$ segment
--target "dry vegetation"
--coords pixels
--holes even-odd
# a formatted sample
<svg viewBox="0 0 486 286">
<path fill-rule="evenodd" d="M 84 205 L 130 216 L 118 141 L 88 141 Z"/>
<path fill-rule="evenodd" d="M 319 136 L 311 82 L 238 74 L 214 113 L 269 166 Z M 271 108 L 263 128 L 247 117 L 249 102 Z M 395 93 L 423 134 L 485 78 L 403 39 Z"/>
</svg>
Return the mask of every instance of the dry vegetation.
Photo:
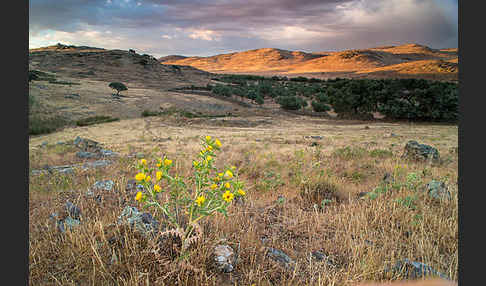
<svg viewBox="0 0 486 286">
<path fill-rule="evenodd" d="M 60 140 L 70 141 L 77 135 L 103 143 L 106 147 L 124 154 L 115 164 L 103 169 L 79 172 L 72 176 L 48 175 L 29 177 L 29 263 L 31 284 L 156 285 L 297 285 L 350 285 L 358 281 L 401 279 L 399 275 L 383 275 L 383 268 L 402 258 L 423 262 L 456 281 L 458 268 L 457 251 L 458 226 L 457 183 L 457 153 L 450 153 L 457 145 L 457 126 L 417 124 L 395 124 L 387 123 L 352 124 L 342 121 L 283 117 L 273 119 L 274 124 L 249 128 L 212 126 L 208 123 L 177 126 L 173 117 L 156 117 L 126 120 L 64 131 L 30 139 L 30 166 L 35 169 L 43 164 L 58 165 L 71 163 L 75 150 L 67 145 L 55 145 Z M 163 250 L 155 243 L 112 225 L 122 209 L 118 198 L 126 198 L 128 204 L 137 206 L 132 193 L 126 193 L 125 186 L 136 173 L 135 158 L 126 158 L 128 154 L 143 151 L 147 159 L 154 160 L 164 154 L 174 159 L 178 173 L 188 177 L 191 173 L 191 162 L 198 150 L 200 137 L 207 134 L 220 138 L 224 146 L 218 157 L 218 165 L 236 165 L 248 191 L 245 203 L 231 206 L 228 220 L 221 216 L 213 217 L 203 224 L 203 239 L 195 246 L 187 264 L 177 264 L 168 245 Z M 358 198 L 358 193 L 372 190 L 379 185 L 386 172 L 394 174 L 397 182 L 405 184 L 408 172 L 420 174 L 423 185 L 433 178 L 447 181 L 455 199 L 436 203 L 424 193 L 403 185 L 374 199 Z M 61 234 L 54 229 L 49 219 L 49 214 L 61 208 L 68 197 L 81 208 L 84 221 L 73 233 Z M 440 151 L 443 164 L 430 166 L 423 163 L 406 161 L 400 158 L 405 142 L 412 139 L 434 146 Z M 222 274 L 212 268 L 210 255 L 213 246 L 223 239 L 239 251 L 237 267 L 232 273 Z M 94 182 L 105 179 L 114 180 L 116 192 L 101 204 L 84 195 Z M 297 262 L 292 272 L 264 256 L 264 246 L 280 249 Z M 332 259 L 334 266 L 313 260 L 309 254 L 320 250 Z M 416 196 L 414 210 L 395 201 L 408 196 Z M 331 200 L 322 210 L 320 206 L 323 199 Z M 50 143 L 46 148 L 38 147 L 43 140 Z M 321 135 L 324 139 L 314 140 L 309 135 Z M 172 139 L 158 142 L 155 137 Z M 117 263 L 110 263 L 115 254 Z"/>
</svg>

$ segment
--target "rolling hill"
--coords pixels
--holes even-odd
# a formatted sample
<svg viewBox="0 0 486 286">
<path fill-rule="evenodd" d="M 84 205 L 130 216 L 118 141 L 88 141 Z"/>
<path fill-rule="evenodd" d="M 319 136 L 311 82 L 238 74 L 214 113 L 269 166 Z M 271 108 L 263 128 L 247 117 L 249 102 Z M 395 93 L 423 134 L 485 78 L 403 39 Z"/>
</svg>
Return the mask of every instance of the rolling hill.
<svg viewBox="0 0 486 286">
<path fill-rule="evenodd" d="M 331 76 L 354 77 L 361 77 L 369 75 L 371 77 L 413 77 L 448 80 L 458 80 L 458 49 L 445 49 L 439 50 L 416 44 L 405 44 L 407 45 L 379 47 L 368 49 L 359 49 L 331 52 L 322 52 L 310 53 L 270 48 L 258 49 L 235 53 L 223 54 L 207 57 L 194 57 L 172 56 L 165 57 L 159 60 L 164 65 L 179 65 L 190 66 L 213 73 L 250 73 L 268 75 L 308 76 L 325 78 Z"/>
</svg>

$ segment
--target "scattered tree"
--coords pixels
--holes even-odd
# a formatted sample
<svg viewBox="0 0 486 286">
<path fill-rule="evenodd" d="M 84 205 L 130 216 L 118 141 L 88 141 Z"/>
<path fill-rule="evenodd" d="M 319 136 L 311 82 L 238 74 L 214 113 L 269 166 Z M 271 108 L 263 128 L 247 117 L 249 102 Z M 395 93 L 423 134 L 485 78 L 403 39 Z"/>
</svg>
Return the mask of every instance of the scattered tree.
<svg viewBox="0 0 486 286">
<path fill-rule="evenodd" d="M 119 96 L 119 93 L 122 91 L 128 90 L 128 89 L 123 83 L 117 82 L 111 82 L 109 85 L 109 87 L 116 90 L 117 92 L 116 96 Z"/>
</svg>

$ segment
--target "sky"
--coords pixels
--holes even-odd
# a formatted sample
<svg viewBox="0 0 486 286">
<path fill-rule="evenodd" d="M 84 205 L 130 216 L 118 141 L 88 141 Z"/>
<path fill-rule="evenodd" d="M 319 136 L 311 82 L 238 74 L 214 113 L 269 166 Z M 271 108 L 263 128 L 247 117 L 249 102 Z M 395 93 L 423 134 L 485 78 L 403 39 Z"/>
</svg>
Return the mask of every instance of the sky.
<svg viewBox="0 0 486 286">
<path fill-rule="evenodd" d="M 458 47 L 458 0 L 29 0 L 29 48 L 43 47 L 60 43 L 69 45 L 98 47 L 108 49 L 133 49 L 140 54 L 149 54 L 158 57 L 170 55 L 205 56 L 263 48 L 275 48 L 308 52 L 334 51 L 371 48 L 381 46 L 414 43 L 438 49 Z"/>
</svg>

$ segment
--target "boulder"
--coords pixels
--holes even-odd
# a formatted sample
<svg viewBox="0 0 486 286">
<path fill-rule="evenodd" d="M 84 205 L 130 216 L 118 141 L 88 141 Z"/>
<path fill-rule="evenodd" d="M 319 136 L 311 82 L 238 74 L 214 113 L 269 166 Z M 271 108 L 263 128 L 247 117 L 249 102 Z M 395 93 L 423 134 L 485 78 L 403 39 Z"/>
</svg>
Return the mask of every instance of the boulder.
<svg viewBox="0 0 486 286">
<path fill-rule="evenodd" d="M 404 149 L 404 154 L 403 152 L 402 158 L 406 158 L 414 160 L 424 161 L 434 163 L 440 163 L 440 157 L 439 153 L 437 149 L 431 146 L 423 144 L 419 144 L 417 141 L 411 140 L 407 142 L 407 143 Z"/>
</svg>

